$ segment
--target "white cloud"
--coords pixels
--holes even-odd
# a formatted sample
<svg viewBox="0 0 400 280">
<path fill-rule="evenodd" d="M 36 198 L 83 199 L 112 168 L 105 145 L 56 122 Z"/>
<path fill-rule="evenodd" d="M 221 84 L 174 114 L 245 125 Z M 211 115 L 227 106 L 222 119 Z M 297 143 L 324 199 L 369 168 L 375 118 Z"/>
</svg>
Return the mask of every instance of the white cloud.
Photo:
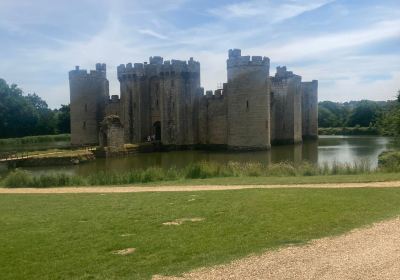
<svg viewBox="0 0 400 280">
<path fill-rule="evenodd" d="M 161 34 L 157 32 L 150 29 L 142 29 L 138 31 L 139 33 L 151 36 L 151 37 L 155 37 L 155 38 L 164 40 L 168 39 L 168 37 Z"/>
<path fill-rule="evenodd" d="M 270 22 L 275 23 L 294 17 L 308 11 L 316 9 L 333 1 L 331 0 L 297 0 L 271 1 L 254 0 L 231 4 L 209 10 L 209 13 L 221 18 L 233 18 L 262 17 Z"/>
<path fill-rule="evenodd" d="M 392 21 L 385 21 L 377 23 L 371 26 L 367 26 L 363 29 L 353 30 L 345 32 L 340 32 L 327 35 L 317 36 L 308 36 L 300 38 L 294 38 L 289 42 L 283 44 L 281 43 L 269 44 L 262 47 L 256 47 L 255 50 L 259 50 L 263 49 L 272 59 L 289 62 L 309 58 L 313 58 L 314 59 L 324 55 L 329 52 L 331 53 L 339 49 L 343 49 L 354 50 L 354 47 L 360 46 L 392 38 L 400 38 L 400 20 L 394 20 Z"/>
<path fill-rule="evenodd" d="M 400 87 L 400 68 L 397 66 L 400 65 L 400 57 L 395 55 L 368 55 L 364 56 L 339 56 L 334 60 L 327 63 L 323 61 L 306 66 L 296 67 L 289 67 L 303 77 L 303 81 L 315 79 L 319 79 L 319 100 L 326 100 L 344 101 L 365 99 L 382 100 L 393 99 L 396 92 Z M 378 77 L 367 82 L 364 77 Z M 388 77 L 384 79 L 378 79 L 382 75 Z"/>
</svg>

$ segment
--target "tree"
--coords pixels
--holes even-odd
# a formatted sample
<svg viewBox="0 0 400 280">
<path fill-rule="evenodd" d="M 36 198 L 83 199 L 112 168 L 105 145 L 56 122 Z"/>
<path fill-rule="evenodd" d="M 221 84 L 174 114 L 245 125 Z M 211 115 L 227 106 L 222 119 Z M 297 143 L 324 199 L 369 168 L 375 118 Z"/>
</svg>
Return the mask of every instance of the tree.
<svg viewBox="0 0 400 280">
<path fill-rule="evenodd" d="M 380 131 L 381 134 L 386 135 L 396 136 L 399 137 L 400 135 L 400 102 L 399 98 L 400 96 L 400 89 L 397 93 L 397 100 L 394 102 L 390 102 L 390 106 L 387 110 L 383 111 L 377 119 L 377 126 Z"/>
<path fill-rule="evenodd" d="M 380 112 L 380 109 L 376 102 L 365 100 L 361 100 L 355 107 L 352 111 L 347 122 L 347 126 L 352 127 L 359 125 L 359 126 L 363 127 L 367 127 L 375 123 L 376 119 Z"/>
<path fill-rule="evenodd" d="M 61 105 L 61 108 L 57 110 L 56 116 L 57 122 L 57 133 L 70 133 L 70 105 Z"/>
<path fill-rule="evenodd" d="M 337 103 L 329 101 L 324 101 L 319 103 L 319 126 L 322 127 L 342 127 L 345 125 L 348 115 L 348 109 L 341 103 Z"/>
<path fill-rule="evenodd" d="M 31 135 L 36 135 L 53 134 L 57 132 L 59 123 L 58 116 L 58 110 L 53 110 L 49 109 L 47 103 L 36 94 L 32 94 L 24 95 L 22 90 L 17 85 L 13 84 L 9 86 L 4 79 L 0 79 L 0 138 L 19 137 Z M 61 114 L 63 114 L 64 122 L 69 118 L 69 108 L 61 108 Z M 67 132 L 70 130 L 64 125 L 63 131 Z"/>
</svg>

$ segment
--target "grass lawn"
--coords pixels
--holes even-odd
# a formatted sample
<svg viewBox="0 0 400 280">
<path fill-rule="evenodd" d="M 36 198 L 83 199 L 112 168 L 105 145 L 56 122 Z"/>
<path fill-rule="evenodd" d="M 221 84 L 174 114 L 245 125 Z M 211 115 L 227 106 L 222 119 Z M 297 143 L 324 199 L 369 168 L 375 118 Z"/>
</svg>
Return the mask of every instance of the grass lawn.
<svg viewBox="0 0 400 280">
<path fill-rule="evenodd" d="M 0 279 L 150 279 L 153 274 L 178 274 L 197 267 L 222 263 L 254 253 L 289 244 L 300 244 L 315 238 L 343 233 L 351 229 L 400 214 L 400 188 L 365 189 L 286 189 L 223 191 L 182 193 L 88 194 L 49 195 L 0 195 Z M 204 218 L 204 221 L 192 222 L 188 221 L 180 225 L 163 225 L 163 223 L 182 218 Z M 112 254 L 114 250 L 137 248 L 133 254 L 124 256 Z"/>
<path fill-rule="evenodd" d="M 254 177 L 245 176 L 243 177 L 223 177 L 199 179 L 188 179 L 169 181 L 159 181 L 142 184 L 138 183 L 134 185 L 147 186 L 158 186 L 189 185 L 266 185 L 299 184 L 308 184 L 331 183 L 356 183 L 375 182 L 396 181 L 400 181 L 400 173 L 393 173 L 377 172 L 375 173 L 347 175 L 328 175 L 306 176 L 292 176 Z"/>
<path fill-rule="evenodd" d="M 42 143 L 60 141 L 70 141 L 70 134 L 59 134 L 57 135 L 47 135 L 31 136 L 12 138 L 0 139 L 0 146 L 7 145 L 18 145 L 38 143 Z"/>
</svg>

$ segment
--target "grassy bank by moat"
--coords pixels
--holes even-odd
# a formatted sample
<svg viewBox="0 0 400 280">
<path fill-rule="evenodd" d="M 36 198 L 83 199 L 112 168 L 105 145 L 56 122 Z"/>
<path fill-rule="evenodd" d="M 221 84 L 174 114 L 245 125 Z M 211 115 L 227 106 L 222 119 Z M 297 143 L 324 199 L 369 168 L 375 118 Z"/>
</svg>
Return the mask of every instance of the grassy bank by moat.
<svg viewBox="0 0 400 280">
<path fill-rule="evenodd" d="M 34 136 L 30 136 L 15 138 L 10 138 L 0 139 L 0 146 L 11 145 L 33 144 L 38 143 L 47 143 L 61 141 L 70 141 L 70 134 L 59 134 L 57 135 L 46 135 Z"/>
<path fill-rule="evenodd" d="M 380 168 L 372 169 L 367 162 L 362 162 L 350 164 L 333 163 L 332 165 L 316 165 L 305 162 L 297 165 L 286 163 L 264 165 L 260 163 L 249 163 L 230 162 L 223 164 L 211 162 L 204 162 L 194 163 L 180 169 L 174 167 L 166 169 L 155 167 L 119 172 L 95 172 L 87 176 L 83 176 L 60 173 L 49 173 L 38 175 L 31 174 L 27 171 L 17 169 L 13 171 L 0 181 L 0 185 L 6 187 L 47 187 L 80 186 L 120 185 L 139 184 L 164 185 L 174 185 L 225 184 L 280 184 L 315 183 L 363 182 L 380 181 L 400 180 L 398 158 L 385 153 Z"/>
<path fill-rule="evenodd" d="M 2 246 L 0 253 L 0 279 L 148 279 L 155 274 L 178 274 L 197 267 L 222 263 L 254 253 L 291 244 L 301 244 L 313 239 L 342 233 L 346 231 L 400 214 L 400 188 L 389 188 L 371 189 L 296 189 L 250 190 L 184 193 L 90 194 L 44 195 L 0 195 L 0 242 Z M 128 255 L 114 254 L 119 250 L 134 248 L 133 253 Z"/>
<path fill-rule="evenodd" d="M 378 128 L 374 127 L 364 127 L 357 126 L 353 127 L 319 127 L 318 130 L 318 134 L 321 135 L 340 135 L 357 136 L 361 136 L 365 135 L 366 136 L 370 135 L 371 136 L 384 135 Z"/>
</svg>

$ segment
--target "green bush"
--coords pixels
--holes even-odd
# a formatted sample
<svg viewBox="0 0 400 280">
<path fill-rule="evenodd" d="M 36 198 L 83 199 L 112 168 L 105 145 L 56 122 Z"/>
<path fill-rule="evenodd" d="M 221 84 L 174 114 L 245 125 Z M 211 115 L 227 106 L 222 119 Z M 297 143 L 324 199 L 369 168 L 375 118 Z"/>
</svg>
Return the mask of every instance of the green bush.
<svg viewBox="0 0 400 280">
<path fill-rule="evenodd" d="M 145 183 L 157 181 L 162 181 L 166 179 L 165 172 L 164 170 L 158 167 L 151 167 L 147 169 L 146 169 L 141 172 L 141 183 Z"/>
<path fill-rule="evenodd" d="M 314 176 L 319 175 L 319 174 L 321 171 L 317 165 L 307 162 L 302 162 L 304 163 L 297 167 L 297 173 L 301 176 Z"/>
<path fill-rule="evenodd" d="M 295 167 L 291 164 L 286 162 L 281 162 L 283 163 L 272 164 L 267 167 L 267 171 L 266 175 L 269 176 L 294 176 L 296 175 L 296 171 Z"/>
<path fill-rule="evenodd" d="M 190 179 L 201 179 L 215 177 L 219 177 L 222 175 L 228 175 L 224 172 L 219 172 L 221 171 L 221 167 L 219 164 L 211 162 L 198 162 L 200 163 L 195 163 L 188 165 L 185 169 L 184 173 L 184 177 Z"/>
<path fill-rule="evenodd" d="M 32 175 L 28 172 L 23 170 L 16 169 L 7 175 L 5 179 L 3 181 L 4 186 L 12 188 L 23 187 L 28 187 L 32 185 L 33 179 Z"/>
<path fill-rule="evenodd" d="M 399 172 L 400 170 L 400 151 L 386 151 L 381 153 L 378 157 L 378 166 L 381 170 L 389 172 Z"/>
<path fill-rule="evenodd" d="M 79 176 L 75 176 L 62 173 L 44 174 L 37 176 L 32 175 L 30 172 L 22 170 L 16 169 L 16 170 L 8 174 L 3 181 L 3 185 L 7 187 L 15 188 L 20 187 L 56 187 L 76 185 L 85 185 L 85 180 Z"/>
</svg>

